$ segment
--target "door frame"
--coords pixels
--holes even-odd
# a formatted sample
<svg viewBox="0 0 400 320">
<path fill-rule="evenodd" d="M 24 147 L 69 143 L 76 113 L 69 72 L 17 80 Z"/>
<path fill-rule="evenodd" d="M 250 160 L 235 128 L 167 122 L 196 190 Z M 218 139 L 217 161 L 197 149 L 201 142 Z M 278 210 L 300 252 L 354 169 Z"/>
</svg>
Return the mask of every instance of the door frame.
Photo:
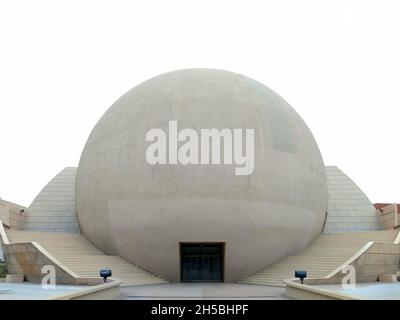
<svg viewBox="0 0 400 320">
<path fill-rule="evenodd" d="M 179 271 L 180 278 L 180 282 L 190 283 L 191 282 L 208 282 L 206 281 L 184 281 L 182 280 L 183 276 L 182 277 L 183 272 L 182 263 L 183 263 L 182 256 L 182 247 L 185 245 L 202 245 L 200 244 L 209 245 L 220 245 L 221 249 L 221 277 L 221 281 L 217 281 L 220 282 L 225 282 L 225 250 L 226 242 L 196 242 L 190 241 L 192 242 L 179 242 L 179 263 L 180 273 Z M 208 281 L 211 282 L 218 282 L 216 281 Z"/>
</svg>

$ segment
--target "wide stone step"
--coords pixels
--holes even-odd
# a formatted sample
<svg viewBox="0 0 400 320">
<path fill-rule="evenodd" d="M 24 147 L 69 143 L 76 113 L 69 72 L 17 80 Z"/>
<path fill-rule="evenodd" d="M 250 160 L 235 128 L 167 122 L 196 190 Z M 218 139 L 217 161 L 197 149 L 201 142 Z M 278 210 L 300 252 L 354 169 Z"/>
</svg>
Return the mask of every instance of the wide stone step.
<svg viewBox="0 0 400 320">
<path fill-rule="evenodd" d="M 11 243 L 26 242 L 36 242 L 63 264 L 75 272 L 82 277 L 98 277 L 100 269 L 105 268 L 110 268 L 113 273 L 113 277 L 118 278 L 123 281 L 123 285 L 132 285 L 155 284 L 167 283 L 167 281 L 152 274 L 116 255 L 106 255 L 99 250 L 92 244 L 81 234 L 68 234 L 44 232 L 18 231 L 7 231 L 7 235 Z"/>
<path fill-rule="evenodd" d="M 271 285 L 284 286 L 284 280 L 294 277 L 294 270 L 299 269 L 305 269 L 308 273 L 307 277 L 324 277 L 349 259 L 369 241 L 380 241 L 392 243 L 398 234 L 398 230 L 386 230 L 382 231 L 364 232 L 348 234 L 335 234 L 321 235 L 302 252 L 296 255 L 292 255 L 284 257 L 276 263 L 265 267 L 254 274 L 244 278 L 239 283 L 255 284 L 262 285 Z"/>
</svg>

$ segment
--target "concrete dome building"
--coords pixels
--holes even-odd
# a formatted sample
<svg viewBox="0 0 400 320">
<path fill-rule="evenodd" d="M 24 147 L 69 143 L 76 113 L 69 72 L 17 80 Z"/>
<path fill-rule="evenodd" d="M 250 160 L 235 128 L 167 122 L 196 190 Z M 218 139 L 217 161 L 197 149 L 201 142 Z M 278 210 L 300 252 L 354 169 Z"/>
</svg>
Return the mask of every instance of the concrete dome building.
<svg viewBox="0 0 400 320">
<path fill-rule="evenodd" d="M 225 71 L 205 69 L 188 69 L 163 74 L 138 85 L 117 100 L 98 122 L 89 137 L 81 157 L 76 178 L 76 207 L 80 230 L 90 241 L 107 254 L 117 254 L 153 273 L 171 281 L 211 280 L 236 281 L 289 254 L 295 254 L 304 248 L 322 231 L 328 206 L 328 196 L 325 167 L 315 139 L 306 124 L 285 100 L 261 83 L 241 75 Z M 236 169 L 241 166 L 235 155 L 243 155 L 252 141 L 242 138 L 235 140 L 235 132 L 246 132 L 252 130 L 254 137 L 254 155 L 251 170 L 246 174 L 237 174 Z M 153 128 L 165 132 L 166 143 L 158 149 L 158 157 L 165 150 L 164 162 L 150 164 L 147 156 L 151 143 L 146 138 Z M 189 164 L 180 162 L 172 152 L 179 153 L 186 141 L 182 137 L 198 142 L 181 153 L 191 152 Z M 221 136 L 216 140 L 201 134 L 202 129 L 217 129 Z M 205 148 L 198 146 L 205 136 L 210 144 Z M 183 129 L 191 129 L 197 136 L 181 134 Z M 211 160 L 218 150 L 221 155 L 221 162 Z M 199 161 L 208 156 L 208 161 Z"/>
<path fill-rule="evenodd" d="M 119 286 L 137 286 L 129 297 L 181 297 L 183 288 L 185 296 L 198 298 L 211 293 L 213 297 L 233 297 L 231 289 L 236 288 L 235 297 L 257 296 L 269 292 L 267 286 L 286 287 L 286 296 L 297 299 L 341 299 L 371 297 L 370 285 L 380 284 L 375 297 L 393 298 L 393 286 L 382 296 L 381 282 L 398 282 L 400 273 L 399 266 L 400 257 L 399 206 L 395 204 L 380 204 L 376 208 L 352 178 L 336 166 L 325 166 L 313 135 L 299 115 L 278 95 L 260 83 L 241 75 L 225 71 L 205 69 L 188 69 L 163 74 L 140 84 L 118 99 L 98 122 L 87 140 L 78 167 L 66 167 L 50 180 L 27 207 L 0 199 L 0 258 L 5 260 L 8 274 L 5 281 L 26 281 L 43 284 L 43 267 L 54 266 L 56 285 L 90 286 L 64 298 L 119 297 Z M 357 291 L 342 292 L 351 265 L 354 269 Z M 231 284 L 193 286 L 164 284 L 179 282 L 237 282 L 242 285 Z M 298 269 L 308 273 L 305 279 L 293 279 Z M 113 276 L 105 282 L 99 275 L 107 274 L 110 269 Z M 254 291 L 249 285 L 260 285 Z M 367 287 L 357 285 L 368 282 Z"/>
</svg>

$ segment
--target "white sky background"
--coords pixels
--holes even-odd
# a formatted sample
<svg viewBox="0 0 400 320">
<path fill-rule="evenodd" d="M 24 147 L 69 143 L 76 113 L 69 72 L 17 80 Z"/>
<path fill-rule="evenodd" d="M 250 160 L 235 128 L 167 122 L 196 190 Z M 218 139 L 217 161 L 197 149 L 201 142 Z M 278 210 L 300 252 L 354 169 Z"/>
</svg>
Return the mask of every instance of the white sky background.
<svg viewBox="0 0 400 320">
<path fill-rule="evenodd" d="M 175 69 L 201 67 L 224 69 L 244 74 L 263 83 L 278 93 L 298 111 L 313 132 L 327 165 L 337 165 L 363 189 L 373 202 L 400 202 L 399 138 L 400 132 L 400 1 L 214 1 L 97 1 L 0 1 L 0 197 L 27 206 L 45 184 L 65 166 L 77 166 L 85 142 L 94 125 L 110 105 L 129 89 L 149 78 Z"/>
</svg>

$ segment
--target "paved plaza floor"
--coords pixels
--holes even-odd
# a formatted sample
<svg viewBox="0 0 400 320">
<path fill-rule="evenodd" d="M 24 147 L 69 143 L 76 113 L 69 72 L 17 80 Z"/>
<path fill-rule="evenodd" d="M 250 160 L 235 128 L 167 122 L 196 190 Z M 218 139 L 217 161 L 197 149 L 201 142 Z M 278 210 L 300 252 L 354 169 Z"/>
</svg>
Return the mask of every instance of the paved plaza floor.
<svg viewBox="0 0 400 320">
<path fill-rule="evenodd" d="M 350 298 L 362 299 L 371 300 L 400 300 L 400 283 L 386 283 L 374 282 L 372 283 L 358 283 L 355 288 L 350 288 L 346 289 L 339 285 L 315 285 L 314 287 L 325 291 L 332 292 L 346 296 Z"/>
<path fill-rule="evenodd" d="M 55 289 L 44 289 L 41 284 L 31 283 L 23 282 L 25 283 L 14 283 L 0 282 L 0 300 L 34 300 L 51 299 L 51 298 L 66 294 L 70 294 L 83 289 L 87 288 L 87 286 L 67 285 L 57 285 Z"/>
<path fill-rule="evenodd" d="M 121 292 L 120 299 L 136 300 L 143 299 L 271 299 L 275 300 L 288 299 L 285 294 L 285 288 L 268 286 L 251 285 L 232 283 L 170 283 L 168 284 L 132 286 L 121 287 Z"/>
<path fill-rule="evenodd" d="M 158 300 L 179 299 L 248 299 L 275 300 L 289 299 L 285 293 L 285 288 L 281 287 L 254 285 L 249 285 L 233 283 L 171 283 L 167 284 L 130 286 L 121 287 L 119 299 L 128 300 L 133 300 L 154 299 Z M 86 286 L 81 286 L 57 285 L 56 289 L 44 289 L 40 284 L 26 283 L 10 283 L 0 282 L 0 300 L 33 300 L 50 299 L 60 295 L 73 293 L 79 290 L 87 288 Z M 372 283 L 358 283 L 355 288 L 345 289 L 340 285 L 320 285 L 316 286 L 318 289 L 358 299 L 365 299 L 400 300 L 400 283 L 383 283 L 376 282 Z"/>
</svg>

